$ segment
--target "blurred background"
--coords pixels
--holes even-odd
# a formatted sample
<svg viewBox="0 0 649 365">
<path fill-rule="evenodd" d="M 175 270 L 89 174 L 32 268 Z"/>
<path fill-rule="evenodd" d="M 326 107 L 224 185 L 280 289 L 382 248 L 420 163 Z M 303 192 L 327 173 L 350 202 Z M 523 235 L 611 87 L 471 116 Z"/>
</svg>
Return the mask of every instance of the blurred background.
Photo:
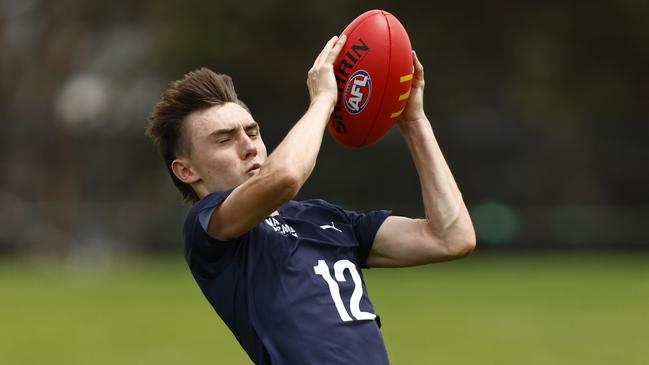
<svg viewBox="0 0 649 365">
<path fill-rule="evenodd" d="M 486 342 L 477 358 L 501 363 L 591 363 L 616 359 L 624 352 L 627 365 L 649 356 L 639 345 L 647 342 L 649 287 L 649 228 L 649 146 L 649 2 L 638 0 L 594 2 L 364 1 L 162 1 L 0 0 L 0 263 L 0 328 L 31 329 L 21 337 L 5 330 L 1 363 L 42 363 L 30 349 L 32 344 L 54 343 L 51 356 L 57 352 L 61 363 L 87 363 L 82 355 L 61 349 L 77 340 L 89 347 L 87 324 L 107 313 L 128 293 L 142 295 L 141 300 L 123 304 L 123 311 L 143 307 L 130 318 L 103 316 L 106 323 L 133 323 L 133 318 L 150 315 L 140 334 L 150 342 L 125 341 L 119 363 L 178 363 L 197 353 L 198 340 L 190 340 L 192 351 L 176 342 L 164 346 L 150 338 L 162 332 L 143 330 L 190 312 L 208 334 L 197 335 L 195 326 L 187 325 L 168 338 L 215 338 L 199 346 L 213 350 L 195 363 L 245 363 L 245 355 L 212 313 L 182 263 L 181 223 L 188 206 L 182 202 L 153 146 L 143 135 L 147 115 L 169 82 L 202 65 L 232 76 L 239 94 L 260 124 L 267 147 L 272 151 L 307 107 L 306 73 L 325 42 L 366 9 L 385 8 L 400 18 L 426 70 L 426 111 L 469 208 L 479 237 L 476 256 L 451 266 L 366 274 L 388 301 L 395 294 L 380 283 L 409 275 L 415 288 L 438 293 L 430 275 L 449 290 L 480 281 L 482 290 L 505 284 L 500 312 L 483 312 L 480 318 L 511 315 L 513 298 L 528 298 L 529 309 L 561 282 L 568 283 L 556 300 L 555 312 L 540 309 L 529 316 L 541 324 L 561 313 L 566 303 L 594 304 L 616 291 L 618 302 L 588 310 L 583 327 L 566 320 L 567 328 L 581 328 L 590 335 L 604 316 L 616 327 L 580 350 L 593 358 L 565 360 L 573 347 L 555 343 L 555 332 L 548 328 L 547 344 L 542 338 L 518 336 L 534 326 L 508 327 L 499 322 L 484 325 L 484 331 L 510 328 L 513 336 L 499 345 L 530 350 L 508 360 L 493 342 Z M 373 146 L 357 150 L 336 145 L 327 135 L 315 170 L 298 198 L 323 198 L 353 210 L 392 209 L 399 215 L 421 216 L 418 176 L 397 129 Z M 403 336 L 384 327 L 386 341 L 396 363 L 429 363 L 409 356 L 417 352 L 398 340 L 408 334 L 406 325 Z M 452 349 L 465 338 L 460 329 L 482 334 L 477 341 L 483 344 L 500 332 L 479 332 L 474 321 L 448 324 L 458 337 L 441 347 Z M 149 311 L 184 289 L 190 299 L 164 315 Z M 125 329 L 99 326 L 105 335 L 93 342 L 113 347 Z M 66 319 L 49 325 L 50 332 L 34 333 L 30 320 Z M 533 267 L 539 281 L 507 282 Z M 600 352 L 612 338 L 621 342 L 607 357 Z M 398 323 L 400 304 L 383 306 Z M 72 317 L 60 308 L 76 308 L 89 317 Z M 238 360 L 216 360 L 226 347 Z M 598 277 L 587 294 L 578 291 L 593 277 Z M 413 300 L 430 309 L 436 299 Z M 141 289 L 158 286 L 163 290 L 145 295 Z M 527 297 L 515 294 L 527 287 L 536 289 Z M 457 318 L 477 313 L 470 305 Z M 63 340 L 63 333 L 77 333 L 76 340 Z M 478 297 L 456 298 L 477 305 Z M 105 350 L 108 363 L 117 352 Z M 459 310 L 451 299 L 447 309 Z M 466 293 L 482 293 L 472 286 Z M 485 283 L 485 272 L 495 276 Z M 545 343 L 545 351 L 533 349 Z"/>
</svg>

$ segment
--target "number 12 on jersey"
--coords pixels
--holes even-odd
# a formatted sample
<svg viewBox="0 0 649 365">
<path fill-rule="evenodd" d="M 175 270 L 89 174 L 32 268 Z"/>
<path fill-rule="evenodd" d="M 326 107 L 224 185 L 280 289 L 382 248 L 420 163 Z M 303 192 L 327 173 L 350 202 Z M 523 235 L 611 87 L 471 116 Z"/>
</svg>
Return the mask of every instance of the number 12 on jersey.
<svg viewBox="0 0 649 365">
<path fill-rule="evenodd" d="M 328 285 L 330 293 L 334 302 L 336 308 L 340 316 L 343 321 L 352 321 L 353 319 L 349 314 L 345 307 L 341 297 L 339 285 L 336 281 L 340 282 L 346 282 L 344 271 L 347 269 L 349 271 L 355 286 L 350 299 L 350 311 L 354 318 L 358 320 L 374 320 L 376 315 L 372 313 L 366 312 L 360 310 L 360 303 L 363 293 L 362 281 L 354 263 L 348 260 L 340 260 L 334 263 L 334 275 L 337 280 L 332 279 L 328 265 L 324 260 L 318 260 L 318 264 L 314 268 L 315 273 L 323 278 Z"/>
</svg>

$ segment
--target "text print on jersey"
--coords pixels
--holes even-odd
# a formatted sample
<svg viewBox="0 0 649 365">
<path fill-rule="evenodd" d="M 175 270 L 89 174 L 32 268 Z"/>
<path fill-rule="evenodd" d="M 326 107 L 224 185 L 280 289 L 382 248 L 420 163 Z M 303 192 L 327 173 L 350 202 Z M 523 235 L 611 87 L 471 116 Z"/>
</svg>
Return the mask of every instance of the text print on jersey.
<svg viewBox="0 0 649 365">
<path fill-rule="evenodd" d="M 279 222 L 279 221 L 272 217 L 268 217 L 270 218 L 265 219 L 265 221 L 269 226 L 273 228 L 274 231 L 285 235 L 289 234 L 295 237 L 299 237 L 298 236 L 295 230 L 290 226 L 288 224 Z"/>
<path fill-rule="evenodd" d="M 374 320 L 376 315 L 372 313 L 366 312 L 360 310 L 360 303 L 363 293 L 362 281 L 354 263 L 346 259 L 335 262 L 334 267 L 335 278 L 339 282 L 345 282 L 344 271 L 346 268 L 350 273 L 355 286 L 354 290 L 350 299 L 350 310 L 353 316 L 358 320 Z M 318 260 L 318 265 L 314 266 L 314 270 L 316 274 L 322 276 L 328 285 L 330 292 L 336 308 L 340 316 L 343 321 L 351 321 L 353 320 L 347 311 L 342 300 L 338 283 L 331 276 L 327 263 L 323 260 Z"/>
</svg>

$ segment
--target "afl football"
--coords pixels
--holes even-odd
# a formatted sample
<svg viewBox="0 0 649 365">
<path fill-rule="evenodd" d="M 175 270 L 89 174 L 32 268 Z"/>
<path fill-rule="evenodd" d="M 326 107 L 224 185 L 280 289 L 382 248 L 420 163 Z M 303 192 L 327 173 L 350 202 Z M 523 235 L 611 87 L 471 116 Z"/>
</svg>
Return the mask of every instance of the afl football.
<svg viewBox="0 0 649 365">
<path fill-rule="evenodd" d="M 327 126 L 329 133 L 338 143 L 350 147 L 362 147 L 372 144 L 384 136 L 395 123 L 403 111 L 409 96 L 413 75 L 413 63 L 411 45 L 407 32 L 397 18 L 388 12 L 381 10 L 372 10 L 362 14 L 351 22 L 340 35 L 347 35 L 347 40 L 334 64 L 334 72 L 338 87 L 338 100 Z"/>
</svg>

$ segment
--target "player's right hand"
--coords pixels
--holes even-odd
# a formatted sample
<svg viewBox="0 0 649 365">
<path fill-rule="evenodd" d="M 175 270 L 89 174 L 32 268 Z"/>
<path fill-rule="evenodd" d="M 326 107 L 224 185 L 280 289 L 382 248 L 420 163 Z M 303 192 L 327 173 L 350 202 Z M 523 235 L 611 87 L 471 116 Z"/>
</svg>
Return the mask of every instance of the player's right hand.
<svg viewBox="0 0 649 365">
<path fill-rule="evenodd" d="M 316 100 L 323 99 L 330 102 L 333 106 L 337 100 L 338 93 L 337 90 L 337 85 L 333 70 L 333 64 L 340 52 L 346 40 L 346 35 L 339 37 L 333 36 L 327 43 L 314 62 L 313 66 L 308 72 L 307 84 L 312 105 Z"/>
</svg>

